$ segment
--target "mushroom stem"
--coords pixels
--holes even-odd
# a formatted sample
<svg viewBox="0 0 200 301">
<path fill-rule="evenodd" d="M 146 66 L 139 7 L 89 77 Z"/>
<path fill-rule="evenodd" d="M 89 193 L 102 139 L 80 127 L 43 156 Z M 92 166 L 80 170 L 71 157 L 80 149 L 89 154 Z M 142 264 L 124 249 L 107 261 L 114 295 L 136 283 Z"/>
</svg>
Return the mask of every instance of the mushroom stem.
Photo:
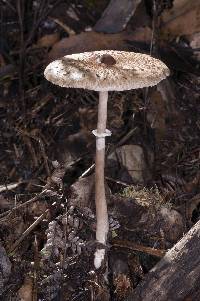
<svg viewBox="0 0 200 301">
<path fill-rule="evenodd" d="M 96 213 L 97 222 L 96 231 L 96 240 L 102 244 L 106 244 L 107 236 L 109 227 L 108 220 L 108 216 L 106 200 L 105 191 L 104 177 L 105 155 L 105 137 L 104 135 L 106 131 L 107 114 L 107 110 L 108 92 L 106 91 L 100 91 L 99 94 L 98 117 L 97 129 L 96 144 L 96 151 L 95 174 L 95 191 Z"/>
</svg>

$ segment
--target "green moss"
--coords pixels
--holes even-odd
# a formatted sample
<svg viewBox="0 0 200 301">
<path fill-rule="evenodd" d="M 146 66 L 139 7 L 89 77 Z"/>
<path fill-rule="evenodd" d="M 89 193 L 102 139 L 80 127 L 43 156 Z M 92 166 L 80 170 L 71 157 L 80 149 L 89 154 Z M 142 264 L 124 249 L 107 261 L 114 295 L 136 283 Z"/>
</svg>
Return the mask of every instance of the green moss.
<svg viewBox="0 0 200 301">
<path fill-rule="evenodd" d="M 128 186 L 122 191 L 120 195 L 123 197 L 129 198 L 133 198 L 134 199 L 140 204 L 147 207 L 152 206 L 159 207 L 165 204 L 166 206 L 164 198 L 161 196 L 160 192 L 156 186 L 150 189 L 146 188 L 147 187 L 142 188 L 142 189 L 136 186 Z"/>
</svg>

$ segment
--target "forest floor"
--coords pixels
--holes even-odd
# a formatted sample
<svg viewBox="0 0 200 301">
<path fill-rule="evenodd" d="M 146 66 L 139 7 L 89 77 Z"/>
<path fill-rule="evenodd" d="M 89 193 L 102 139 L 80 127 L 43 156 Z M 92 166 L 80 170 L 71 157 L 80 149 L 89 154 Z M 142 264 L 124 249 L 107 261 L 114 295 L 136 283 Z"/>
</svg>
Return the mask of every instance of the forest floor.
<svg viewBox="0 0 200 301">
<path fill-rule="evenodd" d="M 0 227 L 0 300 L 32 300 L 125 300 L 145 278 L 148 273 L 200 218 L 200 92 L 199 85 L 200 53 L 200 6 L 197 1 L 166 1 L 136 1 L 124 0 L 124 5 L 128 10 L 122 8 L 117 1 L 96 0 L 70 1 L 1 1 L 0 67 Z M 107 253 L 108 259 L 108 280 L 104 280 L 105 271 L 95 271 L 93 265 L 95 242 L 94 169 L 95 141 L 91 131 L 96 129 L 98 96 L 96 92 L 78 89 L 66 89 L 54 86 L 45 80 L 43 72 L 49 62 L 67 54 L 101 49 L 114 49 L 147 53 L 159 58 L 170 68 L 171 76 L 157 86 L 152 88 L 109 93 L 108 116 L 108 127 L 113 135 L 107 139 L 106 160 L 106 195 L 109 211 L 110 233 Z"/>
</svg>

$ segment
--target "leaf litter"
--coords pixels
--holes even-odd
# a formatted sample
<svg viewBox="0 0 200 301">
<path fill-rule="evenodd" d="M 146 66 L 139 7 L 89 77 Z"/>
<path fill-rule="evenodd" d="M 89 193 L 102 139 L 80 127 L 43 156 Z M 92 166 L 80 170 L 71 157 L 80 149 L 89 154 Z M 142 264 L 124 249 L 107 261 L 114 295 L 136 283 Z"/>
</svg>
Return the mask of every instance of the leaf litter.
<svg viewBox="0 0 200 301">
<path fill-rule="evenodd" d="M 110 229 L 108 250 L 110 278 L 107 285 L 102 277 L 103 272 L 97 273 L 93 271 L 93 256 L 95 247 L 95 232 L 96 228 L 93 179 L 94 143 L 91 131 L 95 128 L 97 95 L 91 91 L 61 90 L 48 84 L 43 77 L 43 70 L 48 61 L 64 54 L 89 50 L 112 48 L 145 52 L 149 51 L 152 34 L 151 21 L 153 8 L 148 3 L 145 14 L 141 3 L 135 13 L 136 18 L 127 19 L 126 30 L 114 35 L 83 31 L 86 26 L 93 27 L 108 3 L 93 5 L 93 1 L 84 1 L 71 5 L 69 1 L 45 1 L 28 1 L 28 6 L 24 8 L 22 3 L 18 6 L 12 1 L 3 3 L 3 20 L 0 27 L 5 31 L 1 37 L 0 60 L 0 79 L 1 83 L 0 118 L 1 127 L 0 140 L 1 147 L 0 194 L 0 225 L 1 247 L 0 262 L 1 276 L 0 283 L 2 300 L 97 300 L 101 298 L 115 300 L 124 300 L 156 263 L 199 218 L 200 210 L 199 185 L 199 128 L 199 78 L 198 43 L 199 19 L 191 16 L 198 16 L 200 6 L 195 2 L 189 7 L 181 1 L 162 1 L 162 5 L 157 8 L 157 19 L 164 11 L 161 30 L 154 43 L 162 59 L 171 67 L 172 75 L 170 79 L 147 91 L 142 90 L 110 93 L 108 120 L 113 136 L 108 142 L 106 171 Z M 129 165 L 119 160 L 109 161 L 109 153 L 122 151 L 127 163 L 131 160 L 126 149 L 131 153 L 135 145 L 143 150 L 144 169 L 142 182 L 129 175 Z M 187 31 L 183 25 L 187 15 L 190 21 L 187 25 Z M 146 24 L 142 28 L 138 18 L 138 14 Z M 178 13 L 180 7 L 178 2 L 182 5 L 183 17 Z M 30 17 L 33 12 L 33 5 L 36 10 L 34 18 Z M 115 262 L 120 263 L 115 270 Z M 87 171 L 87 176 L 81 177 Z"/>
</svg>

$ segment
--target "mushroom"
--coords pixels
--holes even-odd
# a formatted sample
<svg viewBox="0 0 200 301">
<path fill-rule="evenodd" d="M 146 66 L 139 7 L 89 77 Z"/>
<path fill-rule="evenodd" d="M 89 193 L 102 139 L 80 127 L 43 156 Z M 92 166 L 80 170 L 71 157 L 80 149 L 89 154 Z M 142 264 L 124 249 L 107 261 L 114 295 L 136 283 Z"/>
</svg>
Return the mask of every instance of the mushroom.
<svg viewBox="0 0 200 301">
<path fill-rule="evenodd" d="M 107 111 L 108 91 L 120 91 L 140 88 L 154 86 L 169 75 L 169 70 L 165 64 L 159 60 L 145 54 L 131 52 L 108 50 L 87 52 L 68 55 L 49 64 L 46 68 L 44 74 L 47 80 L 62 87 L 80 88 L 98 91 L 99 93 L 98 116 L 97 129 L 92 131 L 96 138 L 96 150 L 95 173 L 95 196 L 97 224 L 96 231 L 96 239 L 101 247 L 95 251 L 94 264 L 97 270 L 101 265 L 105 255 L 105 247 L 109 228 L 107 208 L 105 193 L 104 178 L 105 152 L 105 137 L 111 135 L 110 131 L 106 129 L 107 115 Z"/>
</svg>

